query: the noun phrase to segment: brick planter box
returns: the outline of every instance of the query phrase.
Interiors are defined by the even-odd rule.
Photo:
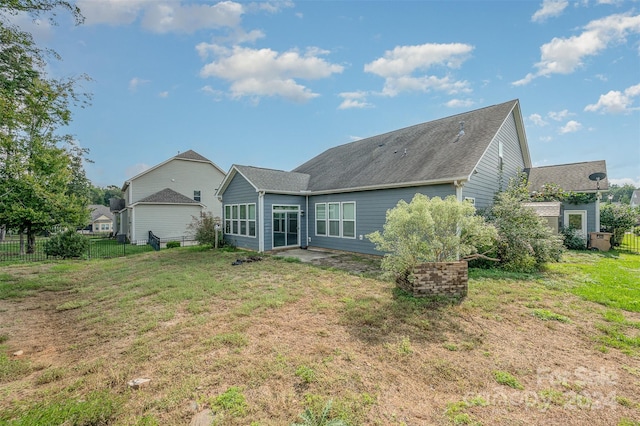
[[[455,262],[448,262],[426,263],[419,265],[414,272],[412,280],[398,280],[397,285],[402,289],[410,293],[415,297],[441,296],[456,297],[461,298],[466,296],[468,291],[468,265],[467,261],[459,261]]]

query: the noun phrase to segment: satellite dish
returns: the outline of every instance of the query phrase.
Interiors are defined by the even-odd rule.
[[[589,179],[592,181],[596,181],[597,185],[597,189],[599,190],[599,181],[605,178],[606,177],[606,173],[602,172],[596,172],[589,175]]]
[[[589,179],[593,181],[598,181],[605,178],[606,177],[606,173],[602,172],[596,172],[589,175]]]

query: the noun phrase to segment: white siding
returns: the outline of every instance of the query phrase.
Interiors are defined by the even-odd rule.
[[[131,240],[146,240],[148,237],[148,231],[151,230],[156,235],[161,238],[175,238],[184,236],[189,234],[188,230],[188,226],[192,221],[194,216],[198,217],[200,213],[200,206],[196,205],[136,205],[135,232]]]
[[[164,189],[169,188],[192,199],[193,199],[195,189],[201,191],[201,202],[206,206],[205,210],[210,212],[215,216],[222,217],[221,203],[217,199],[215,192],[225,176],[210,163],[177,159],[173,159],[160,167],[140,176],[133,181],[130,187],[133,203],[160,191]]]

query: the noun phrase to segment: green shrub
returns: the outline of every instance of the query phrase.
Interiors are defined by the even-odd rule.
[[[638,212],[629,205],[615,204],[606,204],[601,207],[600,214],[600,223],[602,229],[613,234],[611,243],[614,247],[620,245],[624,237],[625,232],[630,230],[635,226],[638,221]]]
[[[585,250],[587,243],[586,238],[581,231],[575,228],[571,227],[564,227],[561,231],[563,238],[563,243],[566,248],[572,250]]]
[[[508,190],[497,195],[494,205],[487,211],[487,220],[496,227],[498,234],[495,254],[500,260],[500,267],[510,272],[532,272],[542,267],[546,262],[558,262],[564,250],[562,237],[555,234],[547,225],[545,220],[536,214],[533,210],[522,205],[521,199],[512,191]]]
[[[407,280],[413,273],[415,267],[424,262],[441,262],[452,261],[476,253],[478,246],[489,244],[496,234],[495,229],[487,225],[482,217],[475,215],[475,208],[470,203],[458,202],[455,196],[450,196],[443,200],[439,197],[430,198],[422,194],[417,193],[409,204],[402,199],[394,208],[387,211],[383,232],[377,231],[366,236],[375,245],[378,250],[386,253],[381,265],[382,269],[393,274],[396,279]]]
[[[170,241],[166,243],[166,247],[167,249],[174,248],[179,248],[181,245],[182,244],[178,241]]]
[[[192,223],[188,227],[195,239],[200,245],[208,245],[214,248],[217,240],[218,242],[218,247],[222,246],[222,242],[223,238],[220,223],[220,218],[214,216],[209,212],[204,212],[198,217],[193,217]]]
[[[89,247],[89,241],[87,238],[73,230],[68,230],[51,237],[44,245],[44,250],[47,256],[51,256],[60,257],[64,259],[81,257],[86,254]]]

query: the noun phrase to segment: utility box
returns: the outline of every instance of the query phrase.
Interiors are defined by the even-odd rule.
[[[612,235],[611,233],[601,232],[591,232],[589,235],[589,248],[593,250],[605,251],[609,251],[611,248],[611,244],[610,240]]]

